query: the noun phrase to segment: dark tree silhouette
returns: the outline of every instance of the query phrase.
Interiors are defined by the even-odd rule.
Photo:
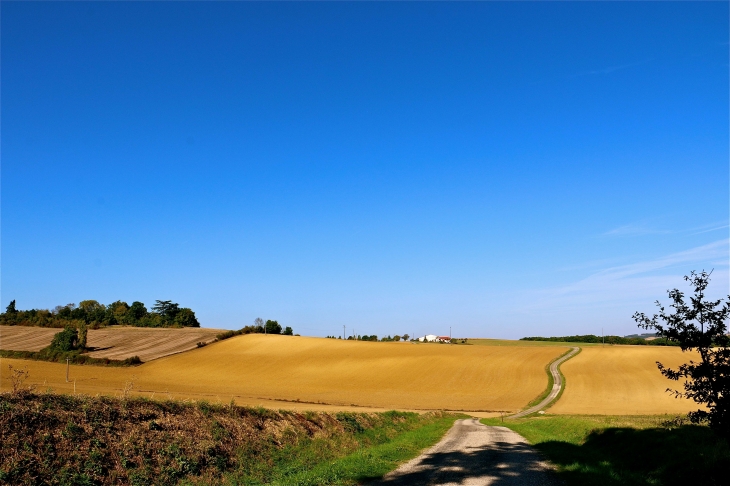
[[[694,288],[694,293],[686,303],[684,293],[676,289],[668,291],[668,295],[672,302],[670,312],[658,301],[659,313],[650,317],[638,312],[633,316],[639,327],[656,330],[660,335],[670,341],[678,343],[683,351],[697,350],[701,358],[700,362],[689,361],[675,370],[667,368],[657,361],[658,367],[662,374],[672,380],[685,379],[684,392],[668,389],[677,397],[683,397],[707,406],[708,410],[699,410],[688,413],[690,420],[694,423],[709,421],[710,427],[723,437],[730,439],[730,339],[727,335],[727,321],[730,314],[730,297],[713,301],[705,300],[705,291],[710,281],[710,274],[704,271],[697,273],[693,271],[690,275],[683,278]]]
[[[16,314],[17,312],[16,305],[16,301],[14,300],[13,299],[7,307],[6,310],[7,315],[8,314]]]

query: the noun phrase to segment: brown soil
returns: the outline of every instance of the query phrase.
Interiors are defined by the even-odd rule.
[[[88,332],[87,345],[96,350],[87,353],[90,357],[120,360],[137,356],[144,362],[197,348],[197,342],[209,343],[215,340],[215,336],[224,330],[201,328],[185,328],[181,329],[161,328],[143,328],[123,326],[113,326]],[[53,336],[62,330],[49,328],[18,326],[0,326],[0,349],[19,351],[38,351],[50,345]]]

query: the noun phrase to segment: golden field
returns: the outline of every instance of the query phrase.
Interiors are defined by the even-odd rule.
[[[160,398],[198,398],[226,402],[232,399],[241,404],[270,406],[279,402],[301,402],[302,408],[319,408],[312,404],[327,404],[339,407],[357,406],[379,408],[415,410],[438,409],[474,411],[517,411],[541,393],[547,385],[545,365],[565,351],[566,347],[455,346],[431,344],[362,342],[287,336],[246,335],[233,338],[184,353],[165,357],[133,368],[120,368],[89,366],[71,366],[70,376],[72,383],[65,383],[65,364],[2,359],[2,389],[7,390],[10,385],[7,366],[28,367],[30,380],[41,391],[48,387],[61,392],[72,392],[75,380],[76,392],[91,394],[120,394],[126,383],[133,380],[135,394]]]
[[[211,343],[222,330],[203,328],[185,328],[181,329],[163,328],[145,328],[125,326],[114,326],[96,330],[92,329],[88,331],[87,345],[95,350],[86,354],[94,358],[107,358],[117,360],[122,360],[136,355],[144,362],[165,356],[195,349],[198,342]],[[63,329],[20,326],[0,326],[0,349],[22,351],[38,351],[50,345],[54,335]]]
[[[697,403],[684,399],[676,399],[664,391],[668,388],[682,390],[682,382],[671,381],[661,375],[656,365],[656,361],[673,368],[692,359],[697,360],[700,356],[695,353],[682,353],[678,347],[648,346],[592,346],[583,348],[577,356],[562,364],[561,369],[566,379],[566,388],[560,400],[549,409],[550,413],[563,414],[638,415],[645,414],[676,414],[698,409]]]
[[[8,364],[30,370],[30,382],[40,391],[74,392],[74,386],[78,393],[119,395],[127,383],[133,383],[132,394],[157,398],[198,399],[281,408],[324,410],[361,408],[372,410],[392,409],[417,410],[440,409],[480,412],[521,410],[548,385],[544,366],[568,349],[569,345],[501,340],[479,340],[476,346],[402,343],[357,342],[305,337],[249,335],[236,337],[196,349],[195,340],[210,340],[218,330],[204,329],[200,336],[191,329],[110,329],[96,330],[109,346],[102,355],[119,359],[136,354],[149,359],[172,352],[189,351],[160,358],[137,367],[123,368],[92,366],[70,366],[70,383],[65,382],[66,365],[46,362],[2,359],[0,365],[0,390],[9,389]],[[680,388],[682,383],[668,381],[656,370],[656,360],[674,368],[692,357],[675,347],[641,346],[581,346],[581,353],[560,366],[566,378],[566,388],[561,398],[549,411],[558,414],[647,414],[682,413],[698,408],[693,402],[674,398],[664,391],[668,387]],[[41,335],[46,339],[58,330],[43,334],[44,329],[35,328],[35,335],[27,333],[26,345]],[[3,349],[8,334],[2,329]]]

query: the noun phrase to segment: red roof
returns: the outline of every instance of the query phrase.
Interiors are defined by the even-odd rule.
[[[443,340],[451,340],[451,338],[447,336],[439,336],[438,339]]]

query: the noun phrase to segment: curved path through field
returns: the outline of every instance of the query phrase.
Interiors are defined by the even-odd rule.
[[[572,347],[572,351],[551,363],[549,369],[553,379],[553,385],[552,389],[546,398],[536,405],[511,416],[508,418],[520,418],[542,410],[549,405],[556,399],[564,385],[559,369],[559,365],[576,355],[580,351],[580,347]]]
[[[504,427],[486,426],[473,418],[457,421],[442,440],[416,458],[402,465],[374,484],[385,486],[427,485],[432,486],[460,485],[479,486],[485,485],[500,486],[525,485],[542,486],[551,486],[561,484],[554,475],[552,469],[526,441],[522,436]]]

